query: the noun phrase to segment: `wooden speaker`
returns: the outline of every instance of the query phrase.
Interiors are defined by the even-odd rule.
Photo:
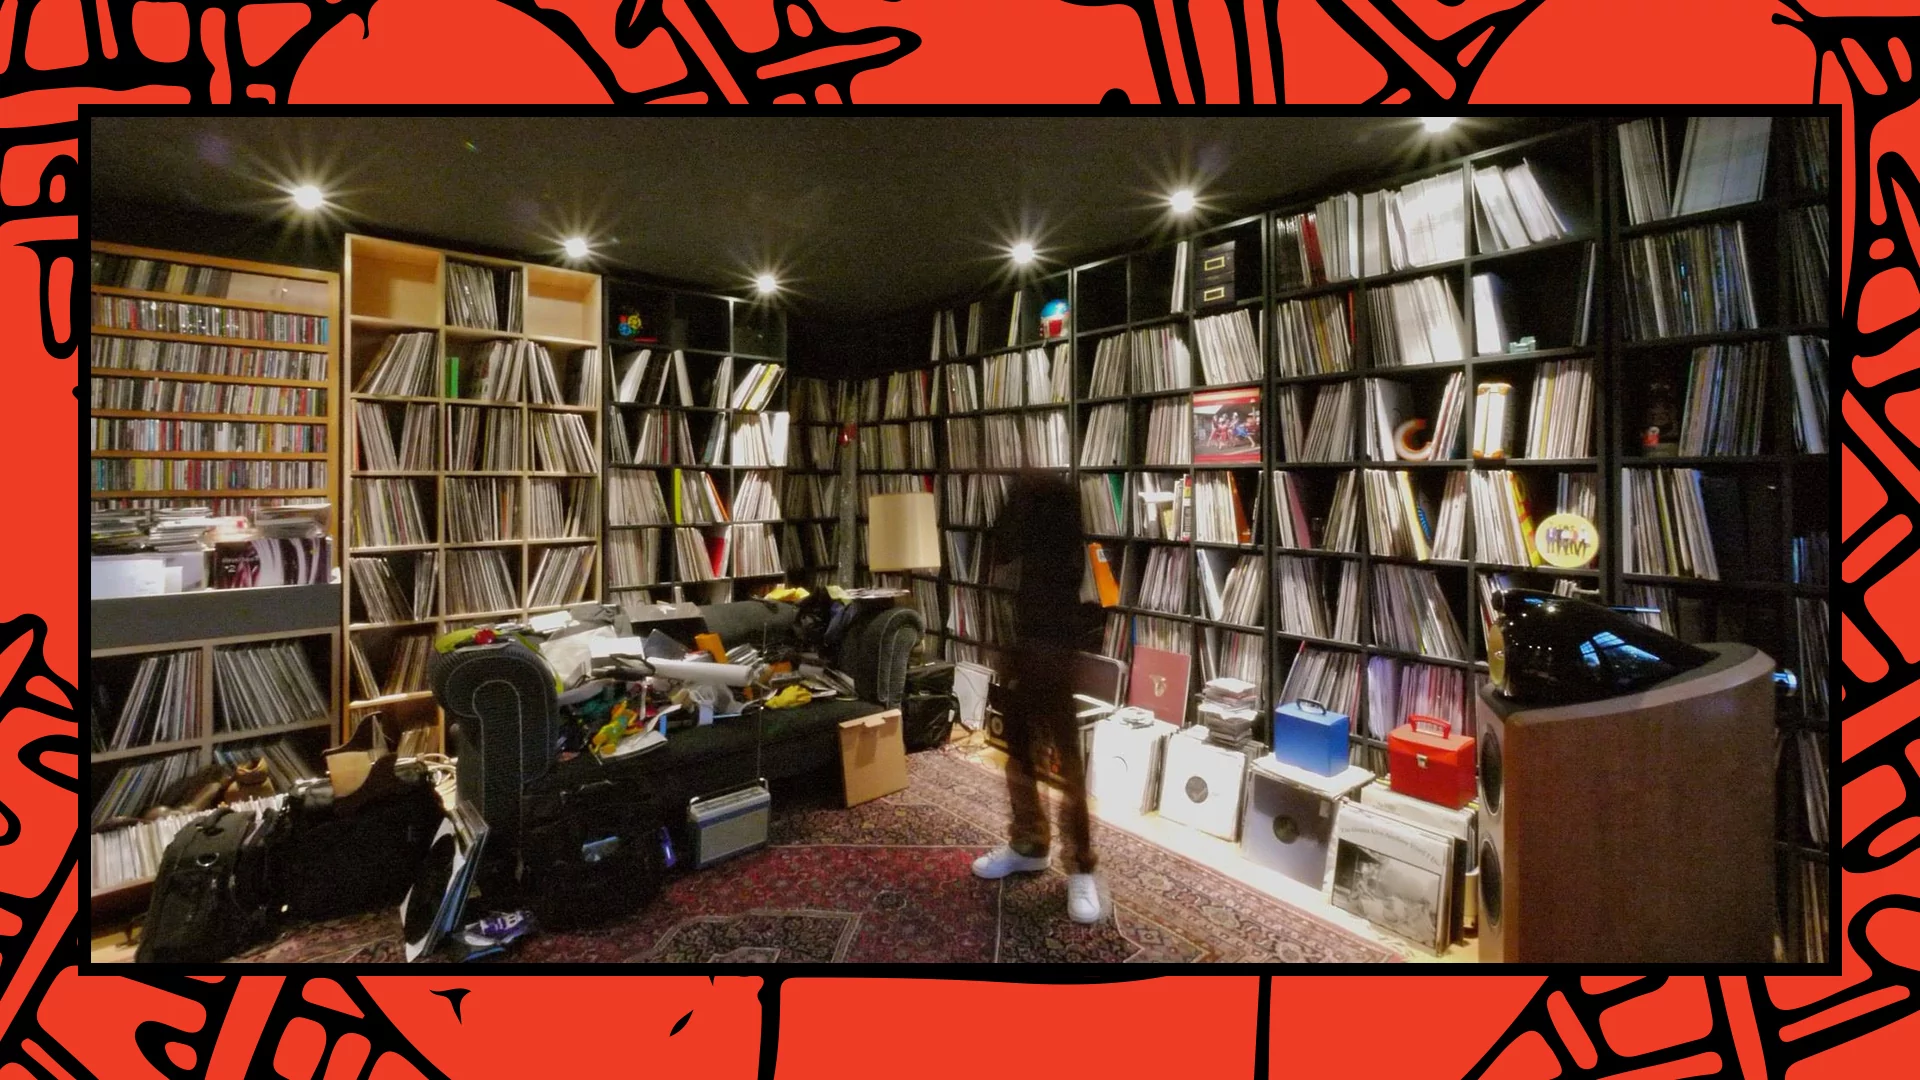
[[[1481,819],[1480,884],[1480,957],[1487,962],[1558,963],[1767,962],[1772,955],[1774,662],[1746,644],[1714,644],[1710,663],[1636,693],[1578,705],[1521,707],[1483,686],[1477,701]]]

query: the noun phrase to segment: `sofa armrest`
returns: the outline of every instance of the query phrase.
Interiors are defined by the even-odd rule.
[[[848,630],[840,646],[837,666],[853,677],[858,698],[892,708],[902,701],[911,651],[924,632],[924,623],[918,612],[909,608],[888,606],[861,613]]]

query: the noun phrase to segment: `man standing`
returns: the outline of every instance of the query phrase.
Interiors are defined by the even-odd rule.
[[[1051,837],[1034,767],[1044,746],[1051,745],[1056,753],[1064,791],[1062,830],[1067,840],[1063,860],[1068,873],[1068,915],[1078,923],[1097,923],[1109,913],[1110,897],[1095,871],[1084,770],[1072,692],[1075,650],[1098,622],[1098,612],[1080,599],[1087,549],[1075,491],[1062,475],[1033,469],[1016,478],[991,537],[994,562],[1012,565],[1017,581],[1014,603],[1016,641],[1007,652],[1005,729],[1010,754],[1006,771],[1012,815],[1009,842],[973,862],[975,875],[996,880],[1012,873],[1044,871],[1050,865]]]

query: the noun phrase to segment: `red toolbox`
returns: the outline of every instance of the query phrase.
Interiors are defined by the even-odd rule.
[[[1387,740],[1389,760],[1389,783],[1393,791],[1455,809],[1466,806],[1475,796],[1475,739],[1453,734],[1449,721],[1414,714],[1407,723],[1391,731]]]

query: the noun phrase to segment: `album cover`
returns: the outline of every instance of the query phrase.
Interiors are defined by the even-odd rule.
[[[1227,390],[1198,392],[1193,395],[1192,410],[1194,428],[1192,458],[1193,464],[1258,464],[1261,457],[1261,426],[1260,391],[1257,387]]]
[[[1437,954],[1446,947],[1450,934],[1453,859],[1451,838],[1381,814],[1355,802],[1342,805],[1337,821],[1331,899],[1335,905]]]

